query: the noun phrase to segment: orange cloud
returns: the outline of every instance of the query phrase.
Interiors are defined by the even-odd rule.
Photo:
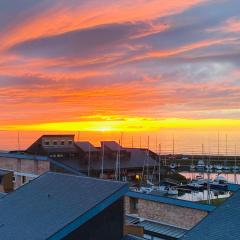
[[[104,4],[104,2],[96,2],[93,6],[90,1],[82,6],[71,5],[71,1],[69,1],[67,5],[55,2],[53,6],[47,6],[45,11],[36,14],[27,18],[15,27],[5,33],[2,37],[2,49],[9,47],[20,42],[41,37],[56,35],[75,30],[89,28],[97,25],[108,24],[114,22],[142,21],[151,20],[173,14],[179,13],[195,5],[205,2],[205,0],[181,0],[183,1],[173,0],[167,2],[163,0],[138,0],[133,2],[128,0],[123,0],[120,4],[116,2],[108,2],[108,4]]]

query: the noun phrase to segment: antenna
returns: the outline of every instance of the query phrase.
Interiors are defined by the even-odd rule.
[[[18,130],[18,151],[20,151],[20,134]]]

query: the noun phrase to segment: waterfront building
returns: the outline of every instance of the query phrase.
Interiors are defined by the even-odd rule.
[[[170,239],[175,240],[180,238],[192,228],[196,225],[210,213],[215,210],[215,207],[203,204],[187,201],[171,198],[159,196],[160,195],[147,194],[129,191],[125,197],[125,202],[126,224],[131,224],[135,226],[142,227],[144,232],[144,236],[148,239]]]

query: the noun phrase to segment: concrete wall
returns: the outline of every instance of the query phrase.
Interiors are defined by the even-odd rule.
[[[194,226],[206,216],[209,214],[205,211],[189,208],[173,205],[162,203],[140,199],[138,199],[137,210],[137,215],[140,217],[145,218],[151,220],[158,221],[164,223],[182,228],[190,229]],[[126,197],[125,198],[125,211],[128,215],[132,213],[130,207],[130,199],[132,198]]]
[[[50,163],[47,161],[40,161],[34,160],[22,159],[10,158],[0,157],[0,168],[5,170],[14,171],[14,175],[15,179],[14,186],[15,189],[26,183],[31,180],[40,175],[50,170]]]

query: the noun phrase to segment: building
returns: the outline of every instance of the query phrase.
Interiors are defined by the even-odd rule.
[[[10,192],[14,190],[14,175],[12,171],[8,171],[0,169],[0,192],[5,193]]]
[[[74,135],[43,135],[32,144],[26,151],[28,153],[32,155],[38,155],[47,156],[52,159],[79,159],[79,152],[74,143]]]
[[[128,190],[127,184],[122,183],[72,175],[48,172],[44,174],[25,185],[21,187],[16,191],[1,198],[0,203],[1,220],[0,231],[1,239],[8,240],[16,239],[33,240],[43,240],[47,239],[52,240],[62,239],[67,240],[75,240],[79,239],[90,240],[120,240],[123,238],[124,204],[123,196]]]
[[[180,238],[188,231],[206,217],[210,212],[214,211],[215,207],[198,203],[187,201],[171,198],[150,194],[146,194],[135,192],[130,191],[126,194],[125,201],[126,224],[133,224],[136,226],[144,228],[144,236],[148,239],[166,239],[175,240]]]
[[[14,186],[14,190],[15,189],[27,183],[42,174],[49,171],[63,172],[68,173],[72,173],[78,175],[82,175],[80,172],[72,168],[71,167],[60,162],[52,159],[46,156],[42,156],[26,154],[10,153],[0,152],[0,169],[1,169],[7,172],[12,172],[13,176],[12,177]],[[6,189],[10,187],[11,190],[10,184]]]
[[[157,154],[149,150],[141,148],[124,148],[114,141],[105,141],[101,142],[101,147],[96,147],[89,142],[74,142],[74,135],[43,135],[26,150],[26,154],[37,155],[41,155],[46,156],[77,171],[96,177],[100,176],[103,169],[104,178],[114,179],[118,175],[118,179],[125,180],[134,180],[136,176],[146,176],[147,172],[152,173],[154,169],[158,166],[158,158]],[[56,171],[61,171],[55,166],[51,166],[51,170]]]
[[[214,211],[212,212],[206,217],[197,225],[190,230],[185,236],[180,239],[185,240],[240,240],[240,210],[239,206],[240,200],[240,190],[236,192]]]

